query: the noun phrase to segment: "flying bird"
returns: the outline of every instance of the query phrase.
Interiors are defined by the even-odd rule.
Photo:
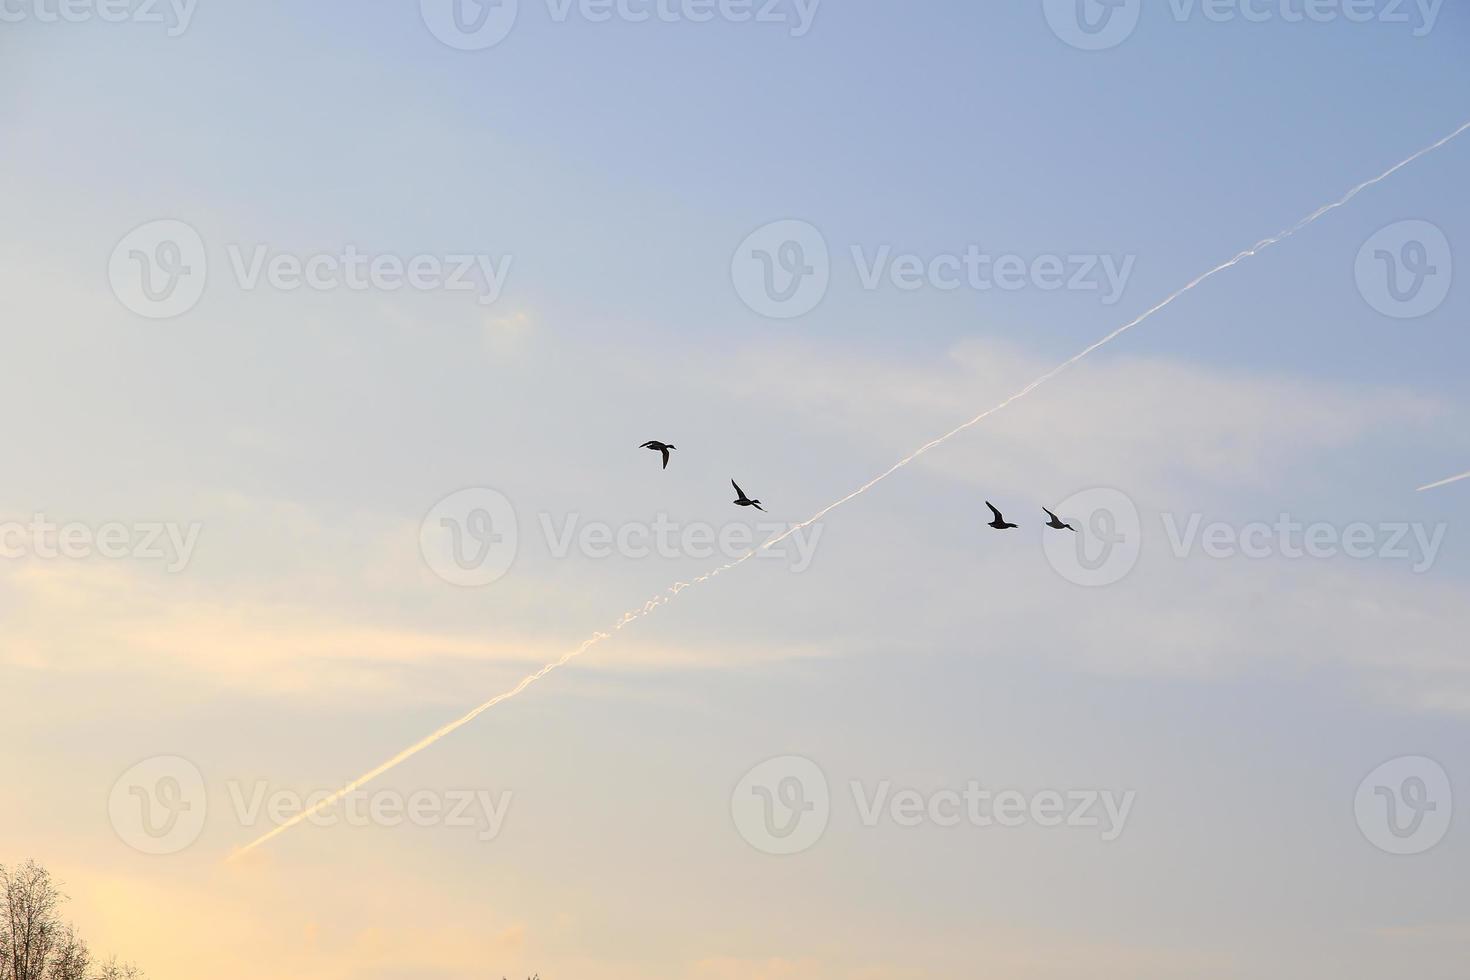
[[[739,506],[746,507],[754,507],[764,513],[764,509],[761,505],[761,500],[748,498],[744,491],[740,487],[732,478],[732,484],[738,496],[734,503]]]
[[[986,505],[994,516],[994,520],[987,525],[998,530],[1013,529],[1019,526],[1015,524],[1006,522],[1002,515],[992,503],[986,501]]]
[[[1055,514],[1048,509],[1043,507],[1043,509],[1050,519],[1045,526],[1056,530],[1067,529],[1076,532],[1076,528],[1069,524],[1061,521]]]
[[[669,463],[671,450],[676,450],[677,447],[654,440],[648,442],[639,447],[660,452],[663,458],[663,468],[666,469]]]
[[[1201,274],[1145,312],[1042,375],[1015,394],[925,444],[864,485],[817,512],[812,518],[736,559],[723,568],[741,564],[863,494],[924,455],[1004,409],[1090,355],[1146,321],[1208,281],[1296,235],[1326,215],[1349,204],[1362,193],[1451,142],[1470,129],[1468,121],[1453,132],[1375,176],[1354,186],[1344,196],[1328,203],[1289,228]],[[610,632],[594,632],[586,641],[524,677],[519,683],[474,708],[327,796],[235,851],[235,856],[245,855],[336,804],[340,800],[438,743],[505,701],[515,697],[546,676],[563,667],[628,624],[646,617],[679,595],[690,583],[678,582],[656,600],[628,610]],[[692,580],[696,583],[713,580],[715,572]]]

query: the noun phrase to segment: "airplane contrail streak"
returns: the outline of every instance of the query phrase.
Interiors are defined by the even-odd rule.
[[[1470,472],[1462,474],[1418,488],[1418,492],[1423,492],[1436,489],[1442,487],[1459,482],[1463,480],[1470,479]]]
[[[339,790],[232,853],[229,859],[238,858],[339,802],[343,798],[467,724],[495,706],[522,693],[527,688],[633,622],[647,616],[674,599],[683,590],[702,583],[736,567],[864,493],[930,451],[1024,397],[1080,361],[1158,313],[1195,288],[1246,259],[1297,234],[1323,216],[1351,202],[1356,196],[1470,130],[1470,121],[1371,179],[1361,182],[1337,200],[1323,206],[1277,234],[1264,239],[1200,275],[1134,319],[1116,329],[1042,375],[1011,396],[916,449],[866,483],[740,557],[688,582],[679,582],[636,609],[624,613],[609,633],[597,632],[577,647],[522,679],[518,684],[443,726],[352,781]]]

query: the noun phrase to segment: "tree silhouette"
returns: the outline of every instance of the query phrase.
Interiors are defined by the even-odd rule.
[[[12,870],[0,864],[0,980],[147,980],[133,964],[119,965],[114,957],[93,971],[90,949],[70,925],[61,919],[60,908],[66,898],[47,870],[30,860]]]

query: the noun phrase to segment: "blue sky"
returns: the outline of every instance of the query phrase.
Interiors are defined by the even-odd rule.
[[[234,970],[265,937],[286,936],[290,969],[330,977],[507,975],[724,978],[1327,976],[1456,976],[1470,942],[1463,801],[1444,841],[1422,855],[1386,855],[1354,820],[1354,790],[1380,762],[1428,755],[1467,799],[1466,484],[1416,496],[1413,487],[1467,469],[1467,134],[1276,247],[1218,276],[1076,368],[828,517],[809,569],[755,561],[700,587],[383,778],[401,790],[497,787],[516,794],[504,832],[488,844],[449,828],[297,828],[233,871],[218,859],[259,832],[230,813],[230,787],[260,779],[303,791],[337,786],[717,559],[551,554],[540,521],[755,523],[723,498],[733,475],[783,522],[799,521],[1214,266],[1470,120],[1470,10],[1446,2],[1427,37],[1402,24],[1176,21],[1160,2],[1116,49],[1084,53],[1053,34],[1039,4],[822,4],[804,37],[778,24],[556,23],[543,3],[523,1],[514,31],[490,51],[456,51],[436,40],[413,4],[200,4],[178,38],[154,24],[20,22],[0,27],[0,122],[14,151],[0,159],[7,357],[0,403],[12,425],[0,521],[200,522],[199,550],[177,575],[148,560],[0,560],[0,604],[13,624],[0,682],[19,697],[0,723],[9,765],[38,791],[0,817],[0,837],[64,873],[87,929],[161,978]],[[862,826],[847,783],[952,789],[972,778],[1023,789],[1132,788],[1138,802],[1116,842],[1077,829]],[[243,289],[231,278],[229,244],[290,254],[512,255],[497,302],[451,292]],[[997,254],[1130,257],[1132,271],[1116,304],[1083,290],[864,289],[849,251],[957,255],[973,244]],[[1168,532],[1195,515],[1237,530],[1285,514],[1302,523],[1444,526],[1433,561],[1173,554]],[[757,762],[786,754],[816,760],[834,791],[831,827],[811,850],[778,860],[749,845],[731,824],[731,789]],[[211,818],[193,845],[168,857],[138,854],[106,816],[108,789],[139,758],[183,755],[205,774]],[[436,576],[417,544],[426,512],[464,487],[494,487],[515,505],[522,543],[509,575],[485,588],[456,588]],[[131,313],[108,286],[109,256],[131,228],[166,217],[189,222],[207,243],[210,281],[197,307],[161,321]],[[752,230],[791,217],[818,228],[833,258],[831,288],[806,316],[769,320],[744,305],[731,279],[732,254]],[[1355,283],[1355,256],[1375,231],[1414,218],[1443,229],[1461,280],[1428,316],[1399,321],[1374,310]],[[1068,582],[1045,552],[1038,507],[1117,487],[1142,513],[1138,567],[1103,589]],[[985,498],[1025,525],[1010,538],[988,532]],[[681,446],[667,473],[637,444],[652,437]]]

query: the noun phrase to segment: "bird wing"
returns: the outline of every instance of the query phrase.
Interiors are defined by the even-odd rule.
[[[660,449],[663,459],[663,468],[666,469],[670,459],[670,452],[668,447],[665,446]]]
[[[1044,512],[1054,521],[1060,522],[1056,515],[1047,508],[1043,507]]]
[[[986,500],[986,505],[992,513],[996,520],[1003,520],[1002,515],[994,505],[987,501]]]
[[[739,499],[744,500],[748,499],[743,491],[732,478],[732,485],[737,493]]]

